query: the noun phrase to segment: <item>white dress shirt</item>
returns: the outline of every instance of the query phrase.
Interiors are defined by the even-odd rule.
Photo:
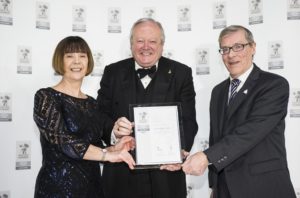
[[[253,63],[250,68],[248,70],[238,77],[238,78],[240,81],[240,83],[237,88],[236,91],[237,92],[242,88],[245,82],[253,69],[254,65],[253,67]],[[230,84],[228,96],[228,101],[229,103],[229,99],[231,91],[231,84]],[[233,79],[230,75],[230,81],[234,80]]]
[[[146,89],[147,87],[150,83],[152,79],[152,78],[147,75],[146,76],[141,79],[140,79],[144,88]],[[115,135],[113,131],[112,130],[111,137],[111,143],[112,145],[117,144],[115,143],[119,140],[118,139]],[[135,62],[135,70],[140,69],[140,68],[143,69],[143,67],[137,64],[139,63]],[[158,61],[155,65],[157,66],[156,70],[157,72],[158,66]]]

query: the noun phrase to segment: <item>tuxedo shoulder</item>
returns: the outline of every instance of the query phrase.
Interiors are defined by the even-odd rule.
[[[132,58],[126,58],[128,59],[124,59],[110,64],[105,67],[105,70],[113,71],[118,70],[121,68],[123,68],[127,66],[129,66],[133,64],[134,64],[134,59]]]
[[[161,62],[166,64],[170,64],[177,68],[184,69],[190,69],[190,67],[185,64],[175,60],[164,57],[160,57],[162,58],[158,61],[162,61]]]
[[[112,63],[106,66],[113,68],[114,67],[119,67],[125,65],[127,65],[131,63],[134,63],[134,59],[132,58],[128,58],[126,59],[120,60],[116,62]]]

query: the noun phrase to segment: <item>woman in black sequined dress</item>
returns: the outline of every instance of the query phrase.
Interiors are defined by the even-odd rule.
[[[81,86],[83,78],[92,72],[93,66],[93,60],[91,51],[88,45],[82,38],[75,36],[71,36],[63,39],[56,47],[53,58],[52,63],[55,72],[63,76],[59,84],[51,88],[44,88],[37,91],[34,100],[34,120],[39,128],[43,159],[42,166],[37,177],[35,189],[35,198],[103,198],[99,161],[103,161],[118,162],[125,161],[131,169],[134,165],[134,161],[128,151],[133,148],[134,144],[133,139],[128,136],[122,139],[114,146],[103,149],[101,147],[102,126],[104,126],[105,118],[100,116],[97,110],[97,104],[95,99],[81,92]]]

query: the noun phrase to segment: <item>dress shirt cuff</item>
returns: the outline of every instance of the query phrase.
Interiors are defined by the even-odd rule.
[[[207,153],[208,152],[203,151],[203,152],[206,156],[208,161],[208,165],[212,165],[212,164]]]
[[[111,145],[115,145],[119,139],[119,138],[116,137],[113,131],[111,133],[111,143],[110,141]]]

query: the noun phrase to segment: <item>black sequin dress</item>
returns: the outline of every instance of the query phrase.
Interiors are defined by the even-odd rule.
[[[35,95],[34,102],[34,120],[39,128],[43,159],[41,168],[37,177],[35,189],[35,198],[103,198],[99,162],[84,160],[83,157],[90,144],[100,146],[102,131],[101,127],[103,122],[96,112],[96,101],[91,97],[84,99],[76,98],[57,91],[51,88],[40,89]]]

